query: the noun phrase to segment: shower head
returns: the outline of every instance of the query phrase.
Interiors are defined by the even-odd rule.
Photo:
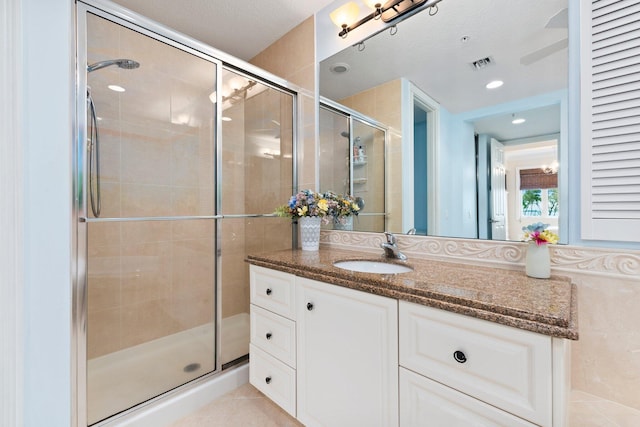
[[[350,135],[348,131],[342,131],[341,134],[341,136],[345,138],[349,138]]]
[[[116,65],[120,68],[129,70],[138,68],[141,65],[138,62],[130,59],[116,59],[112,60],[107,60],[98,62],[87,66],[87,72],[92,72],[112,65]]]

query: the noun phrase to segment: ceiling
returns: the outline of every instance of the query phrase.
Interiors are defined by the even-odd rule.
[[[407,78],[453,113],[472,110],[565,88],[567,84],[567,48],[553,46],[567,39],[566,17],[557,14],[567,6],[567,0],[443,0],[435,17],[424,11],[400,23],[396,35],[390,36],[386,31],[366,41],[364,51],[351,47],[322,62],[320,68],[320,82],[321,94],[331,99],[340,99],[368,88],[401,77]],[[114,0],[120,5],[241,59],[248,61],[307,18],[331,4],[335,0],[271,0],[267,1],[245,0],[192,0],[185,2],[170,0]],[[522,133],[528,126],[519,126],[520,134],[514,134],[514,129],[503,128],[500,132],[509,133],[508,139],[529,137],[531,133],[554,133],[559,131],[559,119],[556,129],[532,130]],[[484,85],[495,77],[505,81],[503,88],[487,92]],[[492,64],[475,72],[471,61],[490,56]],[[338,75],[327,70],[337,62],[348,64],[349,72]],[[537,109],[534,113],[542,118],[555,112]],[[527,66],[521,63],[522,58],[531,60]],[[465,44],[461,40],[463,36],[469,37]],[[477,126],[490,126],[487,122]]]
[[[116,3],[142,15],[236,57],[248,61],[292,29],[318,11],[335,0],[191,0],[187,1],[165,0],[115,0]]]
[[[438,12],[432,16],[425,10],[399,23],[395,36],[386,30],[365,41],[363,46],[353,45],[322,61],[320,65],[320,94],[337,101],[377,85],[400,78],[406,78],[436,101],[450,113],[456,114],[483,111],[501,104],[511,103],[515,106],[521,100],[566,89],[568,72],[568,55],[567,0],[443,0],[438,5]],[[522,102],[513,111],[503,112],[501,117],[487,117],[479,121],[473,120],[478,134],[488,131],[498,139],[508,141],[561,132],[558,104],[542,108]],[[525,117],[528,121],[518,126],[510,124],[514,113]],[[504,86],[489,91],[485,85],[493,80],[503,80]],[[488,57],[491,64],[475,69],[472,62]],[[331,69],[337,64],[344,65],[349,71],[338,74]]]
[[[433,17],[425,10],[398,24],[396,36],[385,31],[364,42],[364,50],[360,51],[357,46],[350,47],[321,62],[320,70],[320,91],[323,96],[337,100],[377,85],[402,77],[407,78],[452,113],[459,113],[565,88],[567,84],[567,48],[558,48],[555,52],[550,46],[567,39],[566,0],[444,0],[438,4],[438,11]],[[330,71],[331,66],[337,63],[347,64],[351,69],[346,73],[338,74]],[[496,78],[505,82],[504,86],[493,91],[487,91],[485,85]],[[491,64],[477,70],[472,66],[472,62],[489,57]],[[541,52],[536,57],[530,57],[534,52]],[[560,18],[552,19],[560,13]]]

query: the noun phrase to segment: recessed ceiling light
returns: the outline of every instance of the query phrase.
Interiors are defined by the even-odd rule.
[[[336,63],[330,66],[330,71],[334,73],[339,74],[347,72],[350,70],[350,66],[348,64],[344,63]]]
[[[116,92],[125,92],[125,88],[122,87],[117,85],[108,85],[108,88]]]
[[[488,89],[494,89],[500,87],[504,84],[504,82],[500,80],[495,80],[490,82],[486,85],[487,90]]]
[[[523,118],[516,118],[512,120],[512,124],[521,124],[525,122],[526,120]]]

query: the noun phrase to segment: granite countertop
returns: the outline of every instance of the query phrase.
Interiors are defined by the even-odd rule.
[[[388,260],[376,253],[321,248],[317,251],[288,250],[249,255],[246,260],[251,264],[285,272],[298,276],[433,307],[555,337],[578,340],[577,305],[576,287],[567,277],[553,276],[549,279],[537,279],[526,277],[525,272],[425,259],[410,259],[406,262]],[[335,267],[332,263],[343,260],[370,260],[401,263],[412,267],[413,271],[400,274],[375,274],[350,271]]]

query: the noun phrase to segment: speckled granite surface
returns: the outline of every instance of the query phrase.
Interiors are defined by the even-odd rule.
[[[387,275],[353,272],[333,266],[333,262],[345,260],[365,260],[388,261],[379,255],[372,253],[321,248],[318,252],[291,250],[249,255],[247,259],[249,263],[293,274],[298,276],[385,296],[422,304],[551,336],[578,340],[577,305],[576,288],[567,277],[553,276],[549,279],[535,279],[527,277],[523,272],[483,267],[425,259],[411,259],[404,263],[414,269],[410,272],[393,275]]]

